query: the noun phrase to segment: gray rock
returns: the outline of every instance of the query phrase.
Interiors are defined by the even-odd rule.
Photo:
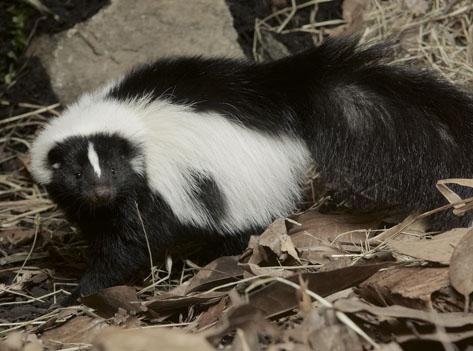
[[[138,63],[149,61],[159,57],[178,55],[215,55],[229,57],[242,57],[243,54],[237,42],[237,35],[233,27],[232,19],[224,0],[112,0],[110,5],[102,10],[86,22],[79,24],[67,31],[51,36],[44,36],[36,39],[32,45],[29,54],[38,56],[50,75],[53,88],[62,103],[69,103],[83,92],[98,87],[110,79],[118,76]]]

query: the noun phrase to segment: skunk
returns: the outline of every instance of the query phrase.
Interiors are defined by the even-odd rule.
[[[430,209],[445,202],[435,188],[436,180],[453,177],[472,177],[473,165],[470,149],[473,138],[473,96],[426,71],[386,63],[385,45],[359,47],[353,38],[328,39],[322,46],[274,62],[256,63],[233,59],[190,57],[163,59],[139,66],[121,78],[94,92],[84,95],[55,119],[39,134],[31,149],[31,171],[37,182],[44,185],[52,198],[80,230],[89,244],[88,269],[81,279],[78,292],[85,296],[100,289],[132,280],[140,270],[149,265],[149,252],[158,257],[174,246],[195,240],[213,256],[240,253],[251,235],[259,232],[275,219],[290,214],[301,199],[304,174],[313,161],[330,187],[346,195],[360,211],[390,209],[404,214]],[[472,216],[455,217],[448,214],[438,219],[437,227],[469,224]]]

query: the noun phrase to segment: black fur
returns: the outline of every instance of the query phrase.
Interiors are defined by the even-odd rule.
[[[224,194],[220,191],[218,186],[214,179],[207,175],[205,175],[195,171],[191,171],[191,175],[195,180],[196,189],[195,187],[194,191],[194,196],[200,204],[203,211],[204,211],[211,215],[209,217],[214,219],[217,224],[223,218],[227,209],[226,199],[224,198]]]
[[[53,180],[46,188],[53,199],[65,212],[68,218],[79,227],[89,244],[88,265],[89,269],[82,277],[78,294],[87,295],[105,287],[132,281],[140,269],[149,266],[149,257],[146,239],[150,242],[154,257],[161,258],[175,247],[186,250],[187,255],[207,260],[223,255],[236,254],[242,250],[248,238],[245,233],[225,238],[208,231],[181,224],[160,196],[152,192],[147,183],[145,175],[141,176],[134,172],[129,161],[141,151],[123,138],[115,135],[97,135],[90,137],[75,137],[69,138],[55,146],[47,155],[50,166],[58,162],[61,167],[55,171]],[[210,178],[200,177],[200,189],[196,189],[196,197],[202,201],[202,206],[218,216],[222,210],[215,207],[224,206],[215,183]],[[98,181],[87,158],[88,142],[93,142],[95,149],[105,164],[101,165],[102,174]],[[89,195],[96,187],[105,185],[112,188],[113,198],[106,202],[97,202]],[[194,247],[198,242],[199,248]]]
[[[196,111],[214,111],[262,133],[276,134],[290,131],[305,140],[324,177],[333,189],[360,211],[388,209],[404,214],[414,211],[422,211],[444,204],[444,200],[435,188],[436,180],[453,177],[471,177],[473,164],[469,151],[473,133],[473,100],[471,95],[427,72],[383,63],[386,51],[380,46],[357,50],[355,41],[350,39],[332,39],[315,49],[271,63],[260,64],[224,59],[182,58],[163,60],[137,68],[112,89],[107,98],[125,101],[151,94],[154,99],[163,98],[177,104],[191,104]],[[144,176],[136,175],[121,157],[128,159],[140,151],[123,139],[96,135],[94,141],[99,153],[107,149],[110,166],[121,167],[118,177],[107,176],[113,186],[114,200],[105,206],[88,206],[88,201],[80,201],[87,188],[73,187],[72,172],[58,176],[48,187],[49,192],[84,233],[90,244],[90,268],[81,281],[80,292],[85,294],[133,279],[137,270],[149,264],[143,228],[135,209],[138,204],[155,255],[160,255],[173,246],[184,244],[191,238],[200,238],[202,246],[209,243],[208,254],[219,255],[239,252],[247,242],[249,232],[224,237],[210,230],[206,231],[179,223],[159,194],[153,194]],[[225,210],[225,201],[214,180],[193,173],[199,180],[195,193],[204,209],[220,217]],[[50,152],[50,163],[58,162],[57,157],[66,157],[71,171],[76,161],[80,165],[86,143],[79,138],[66,141]],[[457,219],[448,214],[448,218],[437,218],[436,227],[466,225],[472,218],[468,215]]]
[[[386,209],[399,210],[403,215],[412,211],[423,211],[444,203],[444,199],[435,188],[436,180],[452,177],[471,177],[473,173],[469,154],[470,142],[473,132],[473,99],[471,94],[441,79],[432,72],[384,63],[389,56],[388,47],[381,45],[358,49],[355,38],[329,39],[319,47],[278,61],[262,64],[220,59],[182,58],[163,60],[137,68],[110,92],[110,97],[123,100],[139,97],[149,92],[155,98],[165,98],[177,104],[191,104],[198,111],[215,111],[265,133],[286,132],[290,130],[303,137],[309,146],[316,164],[335,193],[353,208],[363,211]],[[450,225],[466,225],[471,219],[471,215],[458,218],[446,214]],[[446,225],[445,219],[439,217],[433,227],[439,228]],[[464,196],[473,195],[466,190],[461,190]]]

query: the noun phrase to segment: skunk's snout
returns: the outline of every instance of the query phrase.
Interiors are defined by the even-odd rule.
[[[99,204],[103,204],[108,202],[112,200],[114,196],[113,189],[109,186],[96,186],[93,190],[89,195],[89,199],[94,203]]]
[[[98,198],[102,198],[106,200],[108,200],[112,198],[112,190],[110,187],[104,186],[100,186],[95,188],[95,193]]]

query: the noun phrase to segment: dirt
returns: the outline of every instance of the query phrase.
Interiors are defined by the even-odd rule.
[[[226,0],[234,20],[234,26],[238,34],[238,41],[248,59],[253,59],[253,46],[254,28],[255,20],[264,18],[276,11],[291,5],[291,0],[258,0],[254,1]],[[275,39],[279,42],[286,46],[290,53],[298,53],[314,46],[312,36],[308,33],[296,32],[283,35],[279,34],[275,34]],[[342,18],[342,0],[339,0],[320,4],[315,18],[317,22]],[[296,27],[299,24],[307,23],[310,15],[310,8],[300,10],[296,13],[294,21],[292,25]],[[306,2],[301,0],[297,0],[296,5]]]
[[[20,102],[27,102],[45,105],[57,102],[57,98],[51,88],[48,75],[37,58],[26,58],[25,53],[27,46],[35,36],[56,33],[71,28],[77,23],[84,21],[93,16],[98,11],[109,3],[109,0],[42,0],[42,2],[54,15],[44,14],[24,2],[14,0],[0,1],[0,38],[4,38],[0,47],[0,72],[7,72],[12,69],[16,76],[16,82],[8,86],[2,81],[0,85],[0,99],[7,101],[10,105],[6,106],[2,105],[0,109],[0,118],[16,113],[21,112],[16,105]],[[16,60],[12,55],[18,57]],[[18,21],[23,22],[18,25]]]
[[[8,86],[0,82],[0,98],[10,104],[0,106],[0,118],[22,112],[16,105],[21,102],[35,103],[41,105],[48,105],[58,101],[51,87],[47,73],[39,60],[35,57],[27,58],[24,53],[27,45],[20,51],[18,61],[8,57],[9,52],[18,53],[17,45],[14,41],[17,30],[12,21],[14,16],[20,14],[24,17],[25,22],[23,31],[29,43],[36,36],[46,34],[53,34],[69,29],[77,23],[85,21],[109,3],[110,0],[43,0],[42,2],[54,15],[44,14],[28,5],[14,0],[8,0],[0,2],[0,37],[6,38],[0,47],[0,72],[7,70],[9,66],[14,66],[17,75],[15,84]],[[290,0],[262,0],[250,1],[226,0],[234,20],[234,26],[238,34],[238,41],[248,59],[253,60],[252,45],[253,47],[254,23],[256,18],[263,18],[269,15],[274,11],[290,5]],[[275,34],[275,39],[285,45],[290,53],[296,53],[304,50],[314,45],[311,35],[307,33],[296,32],[288,35]],[[341,1],[320,4],[316,19],[320,21],[341,18]],[[298,10],[294,24],[307,22],[310,10]],[[298,5],[303,0],[297,0]]]

